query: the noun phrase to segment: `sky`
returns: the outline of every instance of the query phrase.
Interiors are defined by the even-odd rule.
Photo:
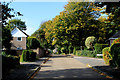
[[[33,34],[37,29],[39,29],[41,23],[46,22],[44,21],[52,20],[52,18],[53,18],[58,15],[59,15],[60,12],[64,10],[64,6],[68,3],[66,2],[12,2],[9,6],[9,7],[14,9],[16,12],[18,11],[22,13],[24,15],[20,17],[14,17],[17,19],[21,19],[23,22],[24,20],[27,27],[27,30],[25,32],[29,35]]]

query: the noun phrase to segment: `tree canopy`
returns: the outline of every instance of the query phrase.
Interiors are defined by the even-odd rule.
[[[23,15],[19,12],[14,12],[14,10],[15,9],[11,8],[8,7],[11,2],[9,3],[4,2],[0,4],[2,4],[2,48],[5,48],[10,49],[11,46],[10,41],[12,40],[12,36],[10,30],[11,29],[6,28],[7,23],[8,24],[7,20],[13,18],[11,17],[19,16]],[[11,13],[12,12],[14,13]]]
[[[13,20],[9,20],[7,26],[6,27],[10,29],[11,30],[12,30],[16,27],[20,28],[22,30],[26,30],[26,27],[25,22],[20,19],[11,19]]]
[[[107,36],[112,36],[110,35],[114,33],[113,31],[115,30],[119,30],[120,29],[116,27],[120,25],[118,25],[114,27],[112,27],[113,25],[113,23],[111,27],[108,26],[110,25],[106,23],[110,21],[108,20],[110,19],[102,17],[101,14],[105,11],[101,11],[107,9],[105,8],[101,8],[97,6],[95,2],[68,2],[67,6],[66,4],[64,8],[64,9],[61,13],[51,20],[44,22],[46,23],[41,24],[40,28],[32,35],[41,35],[39,38],[44,41],[45,40],[48,42],[46,43],[50,43],[55,46],[59,48],[68,50],[68,48],[72,47],[72,48],[76,47],[85,46],[85,39],[90,36],[92,36],[96,37],[97,41],[97,42],[101,43],[105,43],[105,42],[109,37]],[[44,38],[42,37],[41,33],[44,34]],[[111,33],[108,33],[112,30],[113,30]],[[118,14],[117,12],[116,14]]]

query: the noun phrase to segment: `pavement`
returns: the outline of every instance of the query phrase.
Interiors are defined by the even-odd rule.
[[[43,57],[45,58],[40,58],[34,62],[21,62],[19,67],[17,67],[13,69],[11,69],[11,70],[6,77],[1,80],[28,80],[28,79],[40,66],[44,60],[46,60],[47,57]]]
[[[83,63],[78,60],[74,58],[67,57],[63,55],[53,55],[53,57],[49,58],[49,59],[46,63],[41,65],[41,68],[37,73],[32,80],[111,80],[107,78],[105,76],[101,75],[88,67],[86,64],[86,62]]]

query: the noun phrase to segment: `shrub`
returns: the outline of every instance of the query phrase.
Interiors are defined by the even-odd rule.
[[[15,56],[9,55],[4,52],[2,52],[2,70],[3,78],[5,74],[6,75],[9,71],[10,69],[15,68],[15,67],[20,65],[20,58],[17,56]]]
[[[120,43],[120,38],[116,39],[112,42],[112,45],[116,43]]]
[[[80,51],[82,50],[77,50],[76,52],[77,56],[81,56],[92,57],[96,57],[96,54],[91,50],[84,50]]]
[[[36,53],[32,51],[29,51],[29,60],[31,61],[36,59]]]
[[[93,36],[89,36],[91,37],[87,37],[85,41],[85,46],[89,49],[93,49],[93,46],[95,42],[95,37]]]
[[[107,45],[109,44],[99,44],[97,42],[94,46],[95,50],[95,53],[98,54],[102,54],[102,49],[109,46]]]
[[[27,40],[27,48],[30,49],[38,49],[36,48],[40,47],[40,43],[36,38],[28,37]]]
[[[61,49],[61,53],[65,53],[65,48],[63,46]]]
[[[20,59],[21,62],[26,61],[32,61],[36,59],[36,53],[30,50],[23,50],[21,57],[21,61]]]
[[[69,54],[73,52],[73,49],[71,45],[69,47],[68,46]]]
[[[103,58],[106,64],[110,64],[110,62],[112,58],[110,53],[109,52],[109,47],[106,47],[102,50]]]
[[[74,47],[73,54],[76,55],[76,47]]]
[[[111,66],[120,67],[120,43],[117,43],[113,44],[110,48],[110,53],[112,57],[112,59]]]

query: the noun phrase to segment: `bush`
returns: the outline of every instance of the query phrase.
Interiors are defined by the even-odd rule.
[[[61,48],[61,53],[65,53],[66,52],[64,47]]]
[[[120,43],[120,38],[116,39],[112,42],[112,45],[118,43]]]
[[[74,47],[73,54],[76,55],[76,47]]]
[[[20,58],[17,56],[15,56],[9,55],[4,52],[2,52],[2,73],[4,78],[4,75],[8,73],[10,69],[15,68],[15,67],[20,65]]]
[[[71,45],[69,47],[68,46],[69,54],[73,52],[73,49]]]
[[[95,50],[95,53],[98,54],[102,54],[102,49],[109,46],[107,45],[109,44],[99,44],[97,42],[94,46]]]
[[[110,64],[110,62],[112,58],[110,53],[109,52],[109,47],[107,47],[102,50],[103,58],[106,64]]]
[[[32,61],[36,59],[36,53],[30,50],[23,50],[21,57],[21,61],[20,59],[21,62],[26,61],[24,62],[28,61]]]
[[[91,37],[87,37],[85,41],[85,46],[89,49],[93,49],[93,46],[95,42],[95,37],[93,36],[89,36]]]
[[[90,57],[94,57],[95,59],[96,55],[92,50],[84,50],[80,51],[82,50],[77,50],[76,52],[77,56],[83,56]]]
[[[61,48],[61,53],[68,54],[69,53],[68,46],[65,46]]]
[[[120,67],[120,43],[115,43],[117,44],[113,44],[110,48],[110,53],[112,57],[112,59],[111,66]]]
[[[40,43],[36,38],[28,37],[27,40],[27,48],[30,49],[38,49],[36,48],[40,47]]]

